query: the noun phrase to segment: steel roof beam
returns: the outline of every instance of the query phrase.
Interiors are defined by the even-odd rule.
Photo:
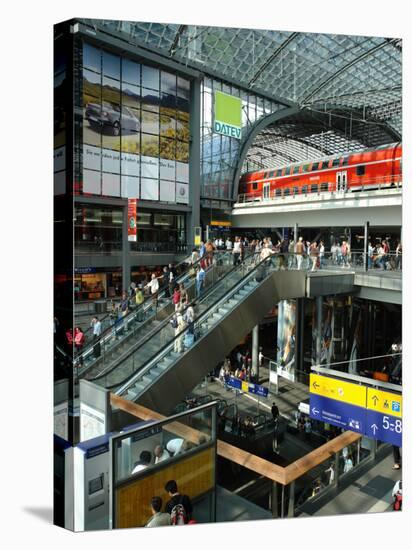
[[[398,40],[399,39],[392,39],[386,42],[386,40],[365,52],[342,67],[337,71],[322,82],[304,98],[301,102],[303,106],[322,89],[339,76],[350,68],[379,50]]]

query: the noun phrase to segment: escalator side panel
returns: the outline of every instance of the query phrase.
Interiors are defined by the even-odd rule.
[[[138,403],[166,415],[170,414],[175,406],[238,344],[241,339],[245,337],[279,301],[285,299],[300,298],[305,296],[305,285],[306,273],[299,271],[275,271],[252,291],[249,295],[232,310],[191,348],[183,354],[181,358],[140,396]]]

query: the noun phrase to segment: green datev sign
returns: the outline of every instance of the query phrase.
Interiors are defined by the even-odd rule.
[[[213,131],[220,134],[238,139],[241,139],[242,104],[241,98],[229,95],[223,92],[215,91],[214,96],[214,108]]]

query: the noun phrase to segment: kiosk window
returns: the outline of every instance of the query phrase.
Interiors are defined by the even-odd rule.
[[[357,166],[356,171],[356,175],[361,176],[363,176],[365,173],[365,166],[363,165],[359,166]]]

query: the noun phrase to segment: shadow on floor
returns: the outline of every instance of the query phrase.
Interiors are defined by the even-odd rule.
[[[22,509],[26,512],[38,518],[47,523],[52,524],[53,522],[53,511],[52,507],[26,507]]]

